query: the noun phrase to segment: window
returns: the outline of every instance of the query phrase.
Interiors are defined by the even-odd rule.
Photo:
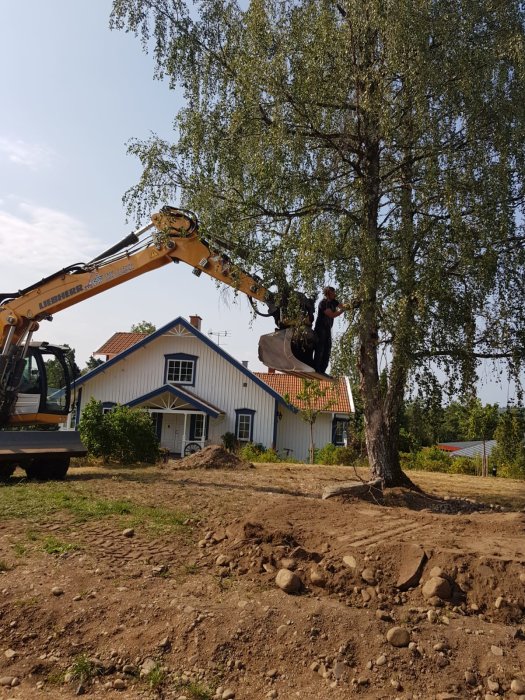
[[[169,383],[178,384],[195,385],[195,377],[196,363],[198,358],[196,356],[180,353],[165,356],[165,381]]]
[[[192,414],[190,420],[190,429],[189,440],[203,440],[206,436],[207,420],[207,416],[200,414]]]
[[[155,433],[159,440],[161,439],[162,428],[163,414],[155,411],[151,411],[150,414]]]
[[[253,438],[253,427],[255,410],[250,409],[236,409],[236,426],[235,433],[238,440],[242,442],[251,442]]]
[[[116,403],[107,401],[102,403],[102,410],[103,414],[105,414],[111,412],[116,405]]]
[[[333,418],[332,425],[332,441],[334,445],[342,446],[347,444],[347,435],[349,419],[345,418],[337,417],[337,416]]]

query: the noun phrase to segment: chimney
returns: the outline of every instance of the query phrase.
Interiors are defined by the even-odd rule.
[[[242,363],[243,367],[248,368],[248,361],[246,360],[242,360]]]
[[[268,367],[268,373],[271,374],[275,374],[276,372],[275,368],[271,367]]]
[[[198,330],[200,331],[201,329],[201,325],[202,319],[200,316],[196,315],[190,315],[189,318],[190,324]]]

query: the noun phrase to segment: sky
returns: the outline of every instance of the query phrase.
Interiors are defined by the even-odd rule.
[[[127,235],[135,227],[127,222],[121,196],[140,178],[140,163],[126,152],[126,144],[131,138],[146,139],[152,132],[172,140],[172,121],[181,104],[179,96],[164,83],[153,79],[153,57],[144,53],[137,37],[109,28],[111,0],[23,0],[0,0],[0,92],[3,104],[0,113],[0,292],[21,290],[65,266],[88,261]],[[115,332],[131,330],[132,325],[146,319],[158,328],[179,316],[199,315],[202,319],[202,331],[234,357],[256,371],[265,371],[257,356],[258,336],[274,331],[272,319],[253,319],[246,298],[217,290],[215,282],[204,274],[196,278],[187,265],[170,265],[137,278],[56,314],[51,322],[43,322],[34,339],[68,345],[75,349],[77,363],[82,369],[91,355]],[[499,385],[494,382],[491,367],[481,369],[485,383],[480,391],[481,399],[506,405],[513,392],[505,380]],[[335,333],[345,328],[343,318],[336,320]]]
[[[153,57],[143,52],[139,40],[132,35],[109,29],[110,0],[25,0],[19,4],[10,0],[0,0],[2,22],[0,26],[0,92],[3,104],[0,116],[0,292],[17,291],[68,265],[89,260],[134,230],[134,222],[127,223],[121,196],[140,179],[139,161],[126,154],[126,143],[133,138],[146,138],[153,132],[165,138],[172,138],[172,121],[182,102],[167,84],[153,79]],[[153,271],[56,314],[51,322],[44,322],[33,338],[72,346],[79,367],[116,331],[130,331],[133,324],[146,320],[159,327],[179,316],[199,315],[202,319],[202,331],[238,360],[247,360],[251,370],[266,370],[257,358],[258,337],[275,329],[271,318],[253,320],[247,300],[217,289],[214,280],[204,275],[198,278],[183,264]]]

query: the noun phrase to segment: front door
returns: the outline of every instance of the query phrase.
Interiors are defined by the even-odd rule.
[[[184,425],[184,415],[173,413],[165,413],[163,416],[161,438],[161,447],[169,450],[170,453],[181,454]]]

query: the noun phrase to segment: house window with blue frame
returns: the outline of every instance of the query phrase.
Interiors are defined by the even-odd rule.
[[[244,409],[236,409],[236,419],[235,434],[238,441],[243,442],[253,442],[253,436],[254,418],[255,410],[243,408]]]
[[[117,404],[113,402],[106,401],[102,403],[102,410],[103,414],[109,413],[110,412],[114,409]]]
[[[332,443],[337,446],[346,446],[348,438],[348,431],[349,419],[344,417],[334,416],[332,423]]]
[[[165,383],[180,384],[195,386],[195,380],[197,360],[197,356],[181,353],[174,353],[176,354],[165,355]]]
[[[208,433],[209,416],[202,414],[192,414],[190,420],[190,429],[189,440],[195,440],[200,441],[204,439],[207,439]]]

